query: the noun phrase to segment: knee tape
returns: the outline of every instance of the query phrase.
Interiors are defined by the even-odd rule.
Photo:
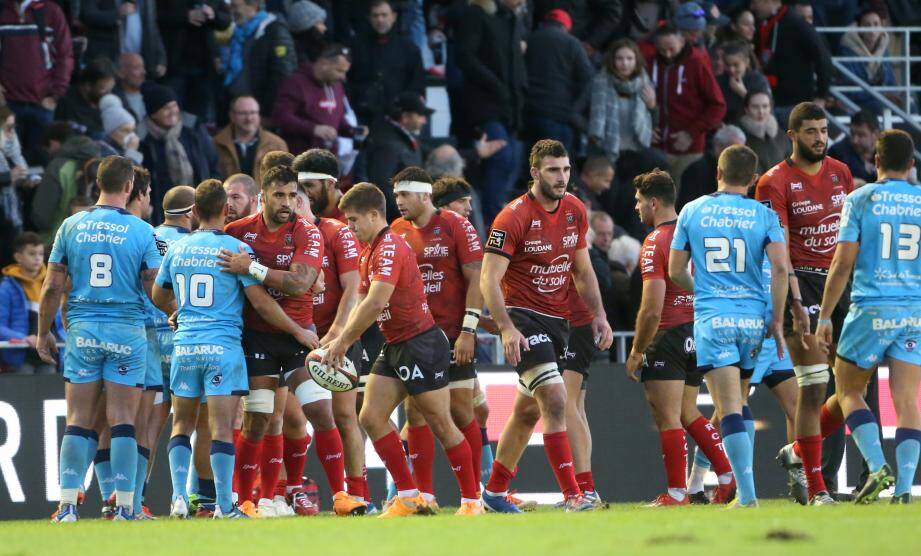
[[[318,385],[314,380],[310,379],[303,382],[295,389],[294,394],[301,406],[324,400],[328,400],[332,398],[332,393]]]
[[[243,398],[244,412],[272,414],[274,411],[274,405],[275,391],[267,389],[259,389],[250,391],[248,395]]]
[[[527,396],[532,397],[537,388],[550,384],[563,384],[564,381],[559,371],[556,363],[545,363],[534,367],[523,372],[520,377],[518,387],[518,391]]]
[[[466,389],[473,390],[475,386],[475,379],[473,378],[449,382],[448,389]],[[474,406],[478,405],[474,401]]]
[[[829,368],[827,364],[816,364],[814,365],[802,365],[794,366],[794,372],[796,376],[799,387],[829,383],[830,377]]]
[[[474,396],[473,401],[473,406],[478,407],[486,403],[487,400],[485,392],[481,391]]]

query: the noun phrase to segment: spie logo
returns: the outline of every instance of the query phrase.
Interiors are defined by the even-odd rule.
[[[573,233],[563,237],[562,245],[564,249],[575,248],[577,242],[578,236],[576,233]]]

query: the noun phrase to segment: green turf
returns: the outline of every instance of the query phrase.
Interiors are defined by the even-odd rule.
[[[691,554],[780,555],[809,554],[813,556],[851,554],[878,556],[885,554],[921,555],[921,503],[909,506],[891,506],[887,503],[859,507],[849,504],[836,507],[805,508],[786,501],[768,501],[756,510],[731,511],[721,507],[695,507],[647,509],[621,503],[607,511],[568,515],[552,509],[518,516],[490,515],[477,518],[458,518],[446,513],[438,516],[395,519],[315,517],[240,522],[197,520],[179,522],[162,519],[155,522],[121,523],[86,520],[77,524],[54,525],[37,521],[0,522],[0,555],[54,554],[103,555],[204,554],[290,556],[314,555],[401,556],[547,555],[667,554],[673,556]]]

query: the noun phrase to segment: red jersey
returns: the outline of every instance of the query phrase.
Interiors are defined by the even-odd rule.
[[[323,238],[318,228],[301,218],[285,224],[274,231],[269,231],[265,224],[262,213],[258,212],[230,223],[225,226],[226,233],[248,244],[254,252],[256,261],[271,269],[289,271],[291,264],[301,264],[315,269],[320,273],[323,254]],[[310,293],[297,296],[289,296],[272,288],[266,288],[268,293],[276,300],[287,315],[299,325],[306,328],[313,324],[313,300]],[[244,310],[244,327],[266,332],[281,332],[276,328],[270,325],[247,303]]]
[[[570,285],[568,289],[569,321],[570,329],[587,325],[592,322],[594,315],[582,298],[577,289],[573,280],[570,280]]]
[[[659,225],[646,237],[642,246],[639,264],[643,281],[658,279],[664,280],[666,287],[658,331],[694,321],[694,295],[674,283],[668,276],[669,255],[677,220],[673,220]]]
[[[425,228],[417,228],[410,222],[401,217],[392,222],[391,229],[404,238],[415,251],[417,263],[423,279],[425,290],[435,323],[442,329],[451,341],[459,336],[466,305],[467,284],[462,271],[463,265],[482,261],[482,248],[476,231],[468,220],[451,211],[437,210]]]
[[[511,260],[502,281],[502,289],[507,307],[527,309],[539,313],[564,319],[569,317],[568,290],[576,250],[586,247],[587,216],[584,204],[572,194],[567,193],[552,212],[546,211],[529,191],[503,208],[494,221],[485,248],[486,252],[502,255]]]
[[[385,227],[372,242],[363,250],[360,260],[360,278],[359,293],[363,295],[368,293],[371,282],[379,281],[394,285],[394,290],[387,305],[377,319],[382,334],[388,344],[403,342],[428,330],[434,326],[434,321],[430,311],[414,251],[404,239],[391,231],[390,227]]]
[[[317,327],[317,332],[320,337],[326,334],[334,321],[343,292],[339,279],[342,274],[358,270],[359,254],[358,242],[354,235],[348,227],[340,221],[328,218],[318,218],[316,224],[320,231],[324,241],[324,253],[322,261],[325,288],[324,292],[313,295],[314,310],[313,319]]]
[[[779,162],[758,180],[756,198],[774,209],[779,215],[782,225],[789,228],[790,255],[792,264],[795,268],[816,269],[826,271],[830,266],[837,243],[840,215],[846,195],[854,190],[852,174],[845,164],[833,158],[825,156],[819,173],[813,176],[806,175],[789,159]]]
[[[329,215],[322,218],[327,218],[335,220],[347,224],[347,220],[343,212],[339,209],[338,205],[334,205],[331,209],[327,211]]]

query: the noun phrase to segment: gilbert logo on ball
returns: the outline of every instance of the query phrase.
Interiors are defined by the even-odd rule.
[[[309,372],[314,381],[322,387],[333,392],[342,392],[354,389],[359,384],[359,377],[352,361],[345,356],[339,368],[320,363],[326,351],[319,348],[312,351],[306,358],[306,364]]]

